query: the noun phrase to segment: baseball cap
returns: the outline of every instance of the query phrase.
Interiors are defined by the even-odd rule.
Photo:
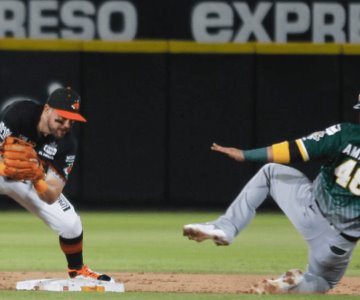
[[[79,94],[69,87],[64,88],[59,88],[53,91],[49,96],[47,103],[51,108],[55,109],[56,113],[60,115],[61,117],[75,121],[86,122],[86,119],[79,113],[80,105],[80,98]]]
[[[357,105],[356,103],[353,107],[354,110],[360,110],[360,95],[359,93]]]

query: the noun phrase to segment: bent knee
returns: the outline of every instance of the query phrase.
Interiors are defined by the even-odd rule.
[[[63,225],[61,229],[61,232],[59,232],[59,235],[65,238],[69,239],[78,237],[82,232],[83,231],[82,226],[81,220],[79,216],[77,214],[76,217],[75,217],[70,220],[69,220],[64,224]]]

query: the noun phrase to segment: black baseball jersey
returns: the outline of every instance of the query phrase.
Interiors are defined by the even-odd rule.
[[[46,136],[46,137],[39,134],[37,128],[44,105],[28,100],[18,101],[6,107],[0,114],[0,143],[4,140],[6,136],[10,135],[18,137],[35,144],[35,149],[40,159],[45,162],[45,166],[46,168],[50,166],[65,180],[67,180],[70,173],[76,157],[77,143],[74,134],[70,130],[62,139],[55,139],[55,137],[51,135]]]

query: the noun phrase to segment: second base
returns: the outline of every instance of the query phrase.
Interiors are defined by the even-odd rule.
[[[16,285],[16,290],[39,291],[37,290],[46,291],[54,291],[59,292],[70,291],[68,292],[77,291],[83,291],[106,292],[125,292],[124,283],[111,283],[97,280],[81,279],[37,279],[35,280],[19,281]]]

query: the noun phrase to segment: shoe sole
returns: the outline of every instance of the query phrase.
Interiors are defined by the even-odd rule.
[[[189,240],[194,240],[198,242],[201,242],[207,239],[210,239],[214,241],[216,245],[221,246],[225,246],[229,245],[229,242],[223,239],[223,238],[216,235],[210,235],[199,230],[191,228],[183,228],[183,236],[187,236]]]

